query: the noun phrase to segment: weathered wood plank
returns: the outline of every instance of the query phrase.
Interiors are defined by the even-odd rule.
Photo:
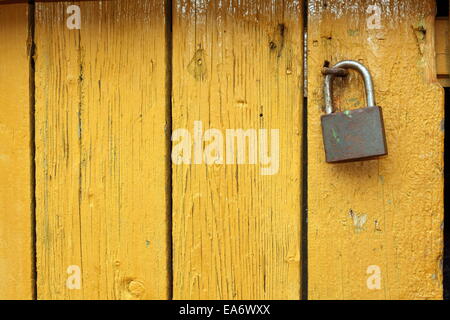
[[[436,21],[436,56],[437,72],[438,76],[444,76],[449,77],[450,73],[449,68],[450,70],[450,56],[448,47],[449,43],[449,22],[448,18],[438,18]]]
[[[165,131],[168,122],[166,29],[165,24],[165,5],[164,1],[122,0],[101,2],[77,2],[81,15],[81,30],[69,29],[66,24],[68,3],[37,3],[36,30],[37,59],[36,64],[37,220],[38,299],[164,299],[169,297],[168,195],[167,191],[169,162],[168,153],[168,136]],[[69,266],[72,272],[80,267],[82,279],[80,290],[69,288],[66,284]]]
[[[33,267],[33,207],[32,196],[33,192],[32,175],[32,149],[31,140],[32,130],[30,118],[31,114],[30,83],[28,8],[28,4],[11,4],[0,6],[0,42],[2,46],[0,54],[0,202],[0,299],[31,299],[33,295],[34,282]]]
[[[434,0],[394,1],[327,1],[327,8],[322,1],[310,0],[309,7],[308,69],[309,73],[308,143],[309,147],[308,193],[309,299],[442,299],[443,195],[443,123],[444,113],[443,92],[436,80],[434,41]],[[383,159],[366,162],[331,165],[325,163],[320,124],[323,80],[320,70],[326,60],[333,64],[344,59],[360,60],[372,71],[378,104],[383,107],[389,152],[389,156]],[[335,103],[340,110],[365,106],[361,81],[354,72],[347,80],[335,80]],[[378,26],[376,13],[379,9],[381,14]],[[381,281],[378,288],[377,278]]]
[[[436,19],[436,63],[438,79],[443,86],[446,87],[450,86],[450,52],[449,48],[450,42],[450,26],[448,17],[444,18],[440,17]]]
[[[173,165],[173,244],[174,298],[181,299],[300,299],[301,150],[303,77],[302,3],[298,1],[232,1],[228,2],[206,1],[180,1],[174,3],[173,44],[173,127],[175,131],[173,159],[186,163]],[[255,164],[247,157],[241,165],[231,160],[231,151],[226,149],[226,130],[255,130],[256,137],[247,144],[255,153]],[[273,156],[271,163],[262,164],[256,139],[269,144],[269,155]],[[271,144],[276,142],[276,134],[272,130],[279,130],[279,153]],[[267,129],[268,140],[258,135],[259,129]],[[184,143],[186,148],[183,155],[180,150]],[[204,159],[201,151],[206,151],[208,156]],[[274,163],[279,155],[279,168]],[[195,122],[200,129],[194,133]],[[208,130],[207,138],[200,136]],[[188,142],[190,135],[193,146]]]

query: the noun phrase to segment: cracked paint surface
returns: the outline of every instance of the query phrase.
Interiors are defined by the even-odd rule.
[[[444,115],[443,91],[436,80],[434,61],[434,0],[389,1],[323,1],[309,0],[308,68],[309,72],[308,95],[308,167],[308,258],[309,272],[308,287],[310,299],[442,299],[442,270],[439,265],[443,244],[441,225],[443,220],[443,132],[440,125]],[[325,60],[332,64],[345,59],[357,60],[368,67],[373,77],[377,102],[383,109],[389,153],[386,158],[364,162],[330,165],[325,163],[320,124],[323,78],[320,71]],[[341,111],[357,107],[350,101],[365,101],[362,79],[352,70],[348,78],[334,80],[334,105]],[[380,266],[382,281],[380,290],[370,290],[366,285],[367,276],[365,272],[369,265]],[[369,5],[378,5],[381,10],[381,29],[368,29],[366,21],[368,15],[366,10]],[[342,213],[348,213],[350,208],[355,208],[359,214],[353,214],[351,226],[342,222]],[[358,34],[348,30],[359,30]]]
[[[124,0],[80,2],[82,30],[69,30],[66,26],[66,3],[36,2],[36,172],[37,270],[39,275],[37,285],[39,299],[165,299],[169,298],[168,203],[167,185],[169,164],[166,125],[168,121],[167,72],[165,10],[164,1]],[[68,265],[80,266],[82,275],[83,290],[68,290],[65,285]]]

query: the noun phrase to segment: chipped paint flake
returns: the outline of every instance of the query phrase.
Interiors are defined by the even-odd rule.
[[[363,231],[364,229],[364,225],[366,224],[367,220],[367,214],[359,214],[350,209],[349,214],[349,215],[353,221],[354,229],[356,233],[359,233]]]

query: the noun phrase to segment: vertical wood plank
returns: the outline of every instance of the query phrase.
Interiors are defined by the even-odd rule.
[[[450,59],[448,46],[449,46],[449,17],[438,17],[436,23],[436,59],[437,71],[438,77],[447,78],[450,76]]]
[[[169,297],[168,195],[167,191],[169,170],[167,125],[168,119],[165,1],[122,0],[64,3],[37,3],[36,30],[37,57],[36,64],[37,218],[38,299],[165,299]],[[81,30],[71,30],[66,27],[67,7],[75,3],[81,10]],[[79,290],[69,288],[66,284],[68,277],[77,275],[66,273],[70,265],[81,268],[82,285]]]
[[[303,79],[302,1],[200,1],[180,0],[174,2],[173,45],[173,126],[175,132],[172,157],[177,161],[183,158],[186,164],[173,164],[173,245],[174,299],[300,299],[301,150]],[[227,156],[231,156],[230,150],[226,150],[227,130],[254,130],[267,129],[269,154],[276,157],[278,153],[270,145],[277,139],[271,130],[279,130],[279,168],[273,168],[273,174],[263,175],[261,157],[253,165],[248,156],[243,164],[227,164]],[[258,153],[263,150],[248,138],[248,146]],[[210,158],[203,158],[203,151],[207,152]],[[208,132],[211,136],[201,137],[210,129],[215,129]],[[194,133],[195,122],[198,130]]]
[[[450,22],[450,12],[448,12],[446,17],[438,16],[436,20],[436,30],[435,34],[436,40],[436,60],[438,79],[443,87],[450,87]],[[448,1],[450,5],[450,1],[446,0],[437,0],[443,2]]]
[[[0,299],[31,299],[33,295],[34,282],[33,267],[33,237],[32,222],[33,218],[32,189],[32,165],[30,114],[30,72],[28,16],[28,4],[9,4],[0,6],[0,42],[2,46],[0,54],[0,222]]]
[[[395,1],[327,1],[309,0],[308,68],[309,72],[308,142],[309,148],[308,193],[309,299],[442,299],[443,195],[443,128],[444,110],[443,91],[435,79],[434,24],[435,2],[431,0]],[[383,107],[389,152],[389,156],[383,159],[364,162],[333,165],[325,163],[320,124],[323,80],[320,70],[326,60],[333,64],[344,59],[358,60],[369,68],[373,76],[378,104]],[[347,80],[335,80],[335,106],[341,110],[365,106],[361,79],[353,72]],[[381,14],[378,28],[375,14],[379,8]],[[377,285],[378,274],[381,282]]]

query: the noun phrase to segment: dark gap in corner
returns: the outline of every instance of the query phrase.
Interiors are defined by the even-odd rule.
[[[437,17],[447,17],[449,14],[449,1],[447,0],[438,0],[436,1],[437,5]]]
[[[172,130],[172,91],[173,77],[172,73],[173,65],[173,35],[172,31],[173,17],[173,12],[172,0],[166,0],[165,9],[166,24],[165,28],[166,44],[166,107],[166,139],[167,143],[166,152],[167,157],[166,161],[167,169],[166,167],[167,183],[166,191],[167,199],[167,239],[168,243],[167,254],[168,290],[168,300],[173,300],[173,223],[172,225],[173,203],[172,194],[173,188],[172,163],[171,158],[172,144],[171,140]]]
[[[308,216],[308,142],[308,137],[307,133],[308,129],[307,122],[307,112],[308,100],[305,96],[303,107],[303,119],[302,142],[302,197],[301,220],[301,293],[301,300],[308,300],[308,222],[307,224]]]
[[[0,5],[9,5],[13,4],[28,3],[30,4],[31,3],[35,1],[27,0],[5,0],[0,2]]]
[[[307,49],[308,25],[308,8],[307,1],[303,1],[303,15],[304,27],[303,31],[304,41],[303,67],[304,71],[303,73],[304,77],[303,82],[303,94],[302,131],[302,148],[301,152],[302,162],[302,176],[301,197],[302,201],[301,210],[301,286],[300,298],[303,300],[308,300],[308,226],[307,222],[308,210],[308,133],[308,100],[307,96],[308,90],[307,82],[308,84],[307,73],[308,68]]]
[[[444,246],[443,269],[443,280],[444,300],[450,300],[450,199],[444,196]],[[444,195],[450,188],[450,168],[446,164],[450,163],[450,148],[449,150],[450,142],[450,130],[445,130],[445,140],[444,167]],[[449,117],[450,113],[450,89],[448,86],[445,90],[445,114],[444,127],[448,122]]]
[[[37,300],[37,247],[36,242],[37,238],[36,229],[36,198],[35,194],[36,186],[36,170],[35,157],[36,153],[35,136],[36,136],[35,129],[35,107],[36,103],[35,94],[35,53],[36,49],[35,42],[35,1],[29,0],[28,3],[28,46],[29,68],[29,103],[30,121],[29,125],[30,129],[30,176],[31,180],[30,184],[31,202],[30,206],[31,216],[31,227],[32,273],[31,277],[33,282],[32,295],[33,300]]]

